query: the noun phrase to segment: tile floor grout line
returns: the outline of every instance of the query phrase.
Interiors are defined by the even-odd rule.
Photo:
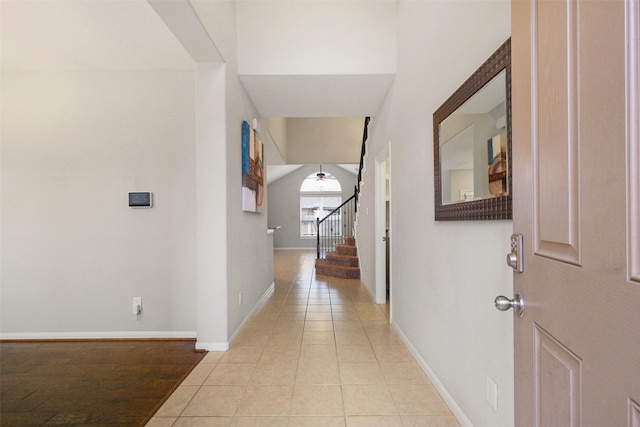
[[[325,280],[316,278],[313,268],[311,275],[303,274],[303,269],[310,268],[306,260],[312,258],[310,254],[298,258],[298,270],[286,272],[293,278],[287,289],[283,286],[274,288],[272,296],[282,296],[282,300],[274,304],[271,310],[278,315],[268,315],[270,325],[267,329],[268,339],[259,345],[261,353],[255,363],[252,373],[245,384],[244,393],[230,421],[235,426],[234,421],[251,385],[251,378],[256,371],[259,363],[264,360],[266,349],[279,325],[294,331],[299,330],[300,334],[295,341],[294,347],[298,348],[297,356],[295,360],[295,373],[287,395],[289,404],[287,414],[282,416],[284,425],[293,425],[298,422],[325,423],[321,415],[305,414],[304,411],[294,414],[294,397],[299,386],[303,388],[308,384],[298,383],[304,347],[323,335],[313,332],[331,332],[331,357],[335,360],[342,410],[342,416],[336,416],[335,420],[340,419],[343,426],[351,426],[353,422],[359,425],[369,417],[380,417],[385,420],[396,420],[402,425],[407,425],[406,416],[399,408],[397,402],[398,397],[391,393],[391,385],[400,386],[414,384],[402,378],[385,376],[382,369],[384,362],[393,363],[388,354],[383,361],[380,352],[390,345],[395,345],[391,335],[385,339],[384,332],[391,332],[382,328],[381,315],[388,320],[388,313],[376,305],[372,305],[371,297],[360,289],[354,289],[341,280],[331,283]],[[362,415],[356,412],[347,415],[347,398],[343,376],[346,363],[371,363],[375,363],[382,377],[382,382],[371,384],[365,383],[352,385],[365,387],[367,386],[384,387],[377,390],[385,390],[390,399],[386,405],[394,415],[390,415],[383,412],[379,415],[365,415],[370,409],[356,409],[356,411],[364,411]],[[373,357],[370,362],[361,361],[347,362],[340,362],[340,347],[349,345],[348,340],[359,336],[367,340],[365,346]],[[301,295],[306,295],[302,319],[298,320],[299,316],[293,315],[289,318],[285,313],[285,308]],[[330,331],[326,331],[326,327],[319,323],[324,316],[307,317],[311,313],[322,313],[328,312]],[[356,321],[360,331],[350,331],[350,323],[342,323],[340,331],[336,327],[338,321],[347,322]],[[332,385],[321,380],[313,381],[310,386]],[[350,307],[338,316],[339,311],[333,310],[338,305]],[[309,304],[312,299],[328,299],[328,304],[318,301],[312,301],[320,304]],[[310,366],[317,365],[321,359],[310,359]],[[447,414],[447,425],[457,425]],[[246,420],[242,422],[260,422],[257,414],[255,420]],[[305,345],[305,334],[310,339]],[[281,278],[284,274],[280,272],[276,275]],[[273,420],[274,415],[264,416]],[[322,305],[327,306],[329,311],[321,307]],[[374,339],[381,331],[383,334]],[[213,369],[207,377],[213,375]],[[391,384],[392,380],[399,382]],[[278,344],[271,344],[277,348]],[[324,339],[319,339],[319,344]],[[320,381],[317,385],[315,381]]]

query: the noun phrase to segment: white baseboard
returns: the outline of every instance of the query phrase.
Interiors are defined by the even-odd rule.
[[[197,341],[195,347],[197,350],[214,351],[227,351],[229,348],[229,343],[227,342],[201,342]]]
[[[473,425],[444,386],[435,373],[421,356],[404,333],[396,324],[392,323],[392,325],[400,337],[429,379],[437,390],[452,413],[462,427],[473,427]]]
[[[229,342],[233,341],[237,334],[242,328],[247,321],[253,316],[258,309],[265,301],[274,290],[275,288],[275,282],[272,283],[265,291],[261,297],[253,307],[244,319],[231,337],[230,336]]]
[[[272,282],[258,301],[250,311],[230,338],[228,342],[222,342],[218,343],[214,342],[196,342],[196,349],[200,350],[213,351],[228,351],[230,344],[241,329],[244,325],[252,316],[273,291],[275,288],[275,282]]]
[[[293,250],[314,251],[317,249],[314,247],[274,247],[274,250],[288,250],[286,251]]]
[[[370,289],[361,279],[362,284],[368,292],[373,302],[377,303],[375,304],[381,305],[376,300],[375,290]],[[362,277],[362,274],[361,275]]]
[[[192,339],[196,338],[196,331],[119,331],[117,332],[52,332],[18,333],[0,333],[0,340],[66,340],[101,339],[109,340],[112,339]]]

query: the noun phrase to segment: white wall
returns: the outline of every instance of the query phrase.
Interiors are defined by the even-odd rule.
[[[241,75],[313,75],[336,74],[386,74],[395,72],[396,50],[396,1],[358,1],[338,2],[316,1],[237,1],[238,18],[238,43],[239,59],[238,70]],[[353,37],[355,27],[360,37]]]
[[[268,219],[270,226],[281,226],[282,228],[275,231],[274,236],[274,248],[315,248],[317,243],[315,239],[300,238],[300,187],[304,179],[309,175],[318,171],[318,165],[306,165],[269,184],[268,189],[269,198]],[[357,177],[353,174],[340,167],[333,165],[323,165],[323,171],[335,175],[342,187],[342,201],[346,200],[353,195]]]
[[[267,215],[243,212],[241,208],[241,127],[242,119],[251,123],[253,118],[260,118],[237,78],[236,27],[236,3],[232,1],[193,1],[193,5],[201,20],[225,60],[224,71],[226,78],[224,88],[224,95],[226,100],[224,121],[225,127],[225,149],[217,152],[218,157],[224,152],[222,159],[226,160],[226,172],[224,178],[226,185],[226,193],[225,200],[219,200],[218,209],[226,204],[225,232],[226,248],[225,252],[227,271],[226,284],[227,334],[230,338],[273,282],[273,243],[272,236],[267,234]],[[242,291],[243,303],[239,305],[239,295]],[[268,207],[268,191],[265,199]]]
[[[511,271],[503,264],[512,227],[509,221],[438,223],[433,222],[432,112],[510,35],[508,1],[457,1],[401,2],[397,13],[393,2],[341,2],[339,14],[330,2],[283,2],[290,14],[272,8],[272,2],[192,2],[226,62],[205,70],[227,99],[223,113],[224,129],[216,128],[214,144],[226,145],[224,170],[217,171],[226,183],[222,217],[213,230],[225,229],[225,242],[215,242],[211,252],[197,253],[197,235],[196,179],[196,83],[193,71],[15,73],[2,75],[2,196],[1,333],[81,333],[183,333],[200,325],[201,310],[215,311],[220,298],[226,298],[226,324],[216,323],[231,335],[272,281],[270,238],[266,235],[267,217],[240,211],[240,122],[257,116],[235,76],[250,64],[236,65],[236,3],[248,20],[239,20],[237,45],[253,60],[252,74],[395,72],[394,86],[372,124],[358,231],[359,247],[367,247],[367,229],[373,229],[373,158],[391,142],[392,241],[392,321],[440,386],[464,425],[513,426],[513,348],[511,315],[495,311],[492,299],[499,294],[511,295]],[[198,283],[196,261],[226,264],[224,284]],[[154,191],[156,206],[148,210],[130,210],[126,205],[126,192],[137,189]],[[340,36],[358,24],[370,29],[370,37],[357,46],[342,46]],[[497,413],[485,401],[485,380],[488,375],[499,384],[499,401]],[[373,286],[373,253],[360,251],[365,285]],[[341,17],[333,28],[312,28],[310,17]],[[144,313],[138,321],[131,313],[131,296],[142,296]],[[279,26],[283,19],[298,25],[297,37]],[[383,49],[389,59],[371,64],[368,58],[381,59],[377,49]],[[196,299],[203,294],[216,302],[199,301],[196,320]],[[225,333],[215,330],[213,340],[225,339]],[[237,303],[241,290],[246,300],[241,307]],[[214,257],[215,253],[225,253],[224,262]]]
[[[230,337],[273,282],[272,237],[267,235],[267,216],[241,212],[241,121],[259,117],[236,77],[235,2],[193,2],[226,63],[202,64],[182,70],[2,72],[2,209],[1,336],[6,337],[84,337],[197,336],[199,348],[225,350]],[[156,203],[152,209],[132,209],[127,206],[128,191],[153,191]],[[142,296],[143,312],[139,318],[132,314],[132,296]],[[244,304],[238,305],[238,292],[244,292]]]
[[[374,209],[374,158],[391,142],[391,189],[392,313],[394,326],[403,334],[425,368],[431,372],[463,425],[488,426],[513,426],[513,355],[512,314],[498,312],[493,305],[494,296],[512,294],[512,274],[504,261],[512,228],[512,221],[434,222],[432,113],[510,36],[510,6],[508,1],[408,1],[399,3],[398,69],[394,84],[380,112],[372,119],[369,146],[357,236],[360,246],[369,244],[364,236],[373,234],[374,218],[364,214],[367,208]],[[364,283],[373,290],[374,282],[374,256],[372,251],[360,251]],[[498,383],[498,411],[494,410],[485,400],[487,375]]]
[[[196,326],[195,309],[195,215],[194,76],[192,71],[100,71],[2,72],[2,141],[1,150],[2,198],[1,333],[8,334],[50,333],[54,336],[102,336],[194,335]],[[154,195],[154,207],[150,209],[129,209],[127,195],[128,191],[151,191]],[[142,297],[143,313],[138,319],[132,313],[133,296]]]
[[[361,151],[364,122],[363,117],[349,118],[340,117],[336,118],[287,118],[287,161],[291,164],[306,164],[311,159],[318,163],[325,164],[352,164],[359,163]]]
[[[443,175],[443,190],[450,189],[449,201],[455,201],[464,200],[461,196],[461,190],[474,190],[474,170],[466,169],[464,170],[455,170],[447,171],[449,174],[449,183]],[[443,170],[442,174],[446,173]]]
[[[266,154],[272,153],[271,154],[268,161],[269,165],[278,165],[287,163],[287,149],[288,145],[287,130],[287,118],[266,118],[261,121],[259,130],[261,137],[265,141],[270,138],[272,140],[271,151],[267,151]],[[265,146],[265,151],[269,148]]]
[[[196,163],[195,167],[196,181],[196,234],[197,256],[196,260],[197,338],[196,348],[214,350],[226,350],[228,346],[227,265],[227,219],[226,196],[228,189],[226,184],[227,168],[225,155],[226,151],[225,101],[224,96],[227,79],[224,64],[198,64],[196,70],[197,82],[196,101]]]

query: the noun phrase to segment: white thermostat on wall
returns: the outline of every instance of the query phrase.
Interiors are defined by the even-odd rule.
[[[129,207],[138,208],[148,208],[152,207],[152,192],[128,192]]]

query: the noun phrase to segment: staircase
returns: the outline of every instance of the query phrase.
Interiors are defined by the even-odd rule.
[[[326,253],[326,259],[316,259],[316,274],[321,275],[349,279],[360,279],[360,271],[356,245],[354,237],[344,237],[344,244],[336,244],[334,251]]]
[[[355,224],[357,215],[358,201],[362,177],[370,117],[365,117],[359,168],[354,194],[337,208],[321,219],[317,218],[316,229],[317,249],[316,274],[321,275],[349,279],[360,279],[360,271],[355,238]],[[344,238],[342,244],[338,243],[341,236],[349,236]]]

